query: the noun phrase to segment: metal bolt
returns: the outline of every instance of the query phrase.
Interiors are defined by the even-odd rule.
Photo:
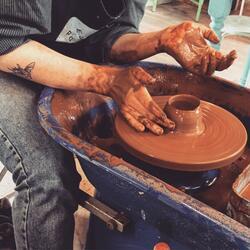
[[[116,223],[114,221],[110,220],[106,223],[107,228],[110,230],[115,230],[116,228]]]

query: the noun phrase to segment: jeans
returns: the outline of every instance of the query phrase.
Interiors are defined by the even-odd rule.
[[[73,214],[77,207],[77,194],[80,178],[76,171],[72,154],[65,150],[51,139],[43,130],[40,126],[37,114],[37,103],[42,86],[17,78],[17,77],[0,72],[0,160],[13,175],[13,179],[16,185],[17,194],[13,203],[12,211],[16,244],[18,249],[32,249],[36,250],[55,249],[72,249],[73,243],[74,221]]]

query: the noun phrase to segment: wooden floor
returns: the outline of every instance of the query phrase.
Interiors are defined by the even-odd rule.
[[[171,25],[179,23],[188,20],[193,20],[195,16],[196,12],[196,7],[188,2],[183,0],[174,0],[170,3],[161,5],[158,5],[156,12],[152,12],[152,8],[148,7],[146,11],[145,15],[141,23],[140,30],[141,32],[145,32],[156,31],[162,29]],[[238,57],[233,65],[228,69],[224,71],[214,73],[217,75],[235,82],[239,83],[243,68],[247,58],[248,50],[250,47],[250,38],[246,38],[234,36],[229,36],[223,39],[221,47],[221,51],[227,53],[233,49],[236,49]],[[164,54],[159,54],[146,60],[179,65],[172,57]],[[205,5],[201,16],[200,23],[209,26],[210,19],[207,13],[207,6]],[[250,16],[250,1],[246,1],[244,11],[244,15]],[[234,14],[238,14],[237,10]]]

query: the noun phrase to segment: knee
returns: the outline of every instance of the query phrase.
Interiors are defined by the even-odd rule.
[[[41,86],[37,84],[31,83],[26,80],[12,76],[8,74],[5,74],[0,72],[0,94],[1,118],[5,113],[10,114],[9,111],[12,111],[12,116],[19,113],[19,110],[25,109],[34,103],[38,98],[41,90]]]
[[[19,200],[24,198],[35,207],[40,210],[40,209],[45,211],[48,207],[53,210],[59,208],[57,209],[67,208],[68,211],[74,212],[77,208],[78,198],[77,200],[78,188],[78,184],[76,183],[72,186],[68,186],[63,179],[58,176],[54,174],[48,175],[42,173],[40,174],[36,173],[36,174],[27,175],[21,166],[16,168],[13,174],[13,178],[16,184],[17,198]],[[67,177],[70,178],[70,176]]]
[[[15,77],[7,74],[0,73],[0,122],[1,128],[5,131],[18,137],[20,133],[25,132],[28,128],[32,128],[35,122],[37,127],[38,122],[36,107],[38,99],[40,92],[40,86],[35,84],[28,83],[28,81],[21,79]]]
[[[0,127],[0,160],[3,164],[9,171],[13,173],[13,172],[21,161],[21,157],[20,156],[13,145],[9,140],[5,134]]]

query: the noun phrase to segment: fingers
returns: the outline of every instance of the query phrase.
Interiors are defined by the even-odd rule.
[[[171,130],[173,130],[175,127],[175,123],[169,119],[162,109],[155,103],[150,95],[147,91],[142,92],[144,93],[140,93],[141,98],[139,99],[138,100],[136,107],[137,110],[139,110],[144,113],[142,114],[151,120]]]
[[[143,116],[140,120],[145,126],[147,128],[153,133],[157,135],[162,135],[164,132],[164,130],[159,126],[155,123],[148,119],[144,117]]]
[[[131,126],[139,132],[143,132],[145,130],[145,126],[134,118],[129,112],[123,109],[120,110],[124,117],[128,122]]]
[[[164,131],[162,128],[152,121],[139,113],[139,112],[134,109],[126,107],[124,107],[121,111],[124,116],[128,121],[130,125],[136,129],[138,131],[142,132],[145,130],[145,126],[147,128],[153,133],[157,135],[161,135],[165,132]],[[142,127],[143,125],[144,129],[142,131]]]
[[[216,69],[220,71],[221,71],[227,68],[232,65],[232,64],[237,57],[237,54],[235,50],[231,51],[228,55],[224,56],[222,56],[222,57],[219,61]]]
[[[231,51],[228,55],[221,55],[223,54],[219,52],[212,49],[209,56],[210,57],[209,64],[207,72],[207,75],[211,75],[213,74],[215,70],[217,70],[221,71],[226,69],[230,66],[231,66],[234,61],[237,57],[236,51],[235,50]]]
[[[216,70],[221,71],[226,69],[230,66],[231,66],[234,61],[237,57],[236,51],[235,50],[231,51],[228,55],[223,55],[222,53],[211,48],[210,49],[201,59],[201,62],[199,66],[199,71],[197,68],[197,74],[209,75],[209,76],[213,74],[215,71]]]
[[[207,54],[203,57],[202,56],[201,65],[201,74],[205,75],[206,74],[207,74],[208,67],[209,61],[210,56]]]
[[[150,121],[150,117],[152,119],[154,118],[148,114],[147,118],[145,115],[140,114],[137,110],[133,109],[130,109],[130,111],[135,118],[147,128],[152,132],[157,135],[162,135],[164,131],[162,128],[151,120]]]
[[[139,67],[131,67],[126,73],[127,81],[127,85],[123,86],[125,88],[119,87],[116,88],[117,92],[116,100],[120,107],[121,112],[130,125],[138,131],[142,132],[147,128],[152,132],[157,135],[161,135],[164,131],[161,126],[169,128],[174,130],[175,124],[169,120],[165,114],[153,101],[145,86],[142,84],[151,84],[155,82],[155,79],[149,74]]]
[[[209,60],[210,58],[207,71],[207,75],[211,76],[214,72],[216,70],[217,62],[215,55],[215,53],[213,52],[209,54]]]
[[[149,108],[154,115],[155,117],[154,121],[163,126],[171,130],[174,130],[175,126],[175,123],[168,118],[167,116],[157,104],[153,101],[151,101],[150,104]]]
[[[200,25],[199,27],[202,34],[204,38],[214,43],[219,43],[220,40],[216,34],[213,30],[203,25]]]
[[[144,85],[151,85],[155,83],[156,81],[156,79],[154,78],[148,73],[140,67],[133,67],[132,69],[132,73],[134,77]]]

